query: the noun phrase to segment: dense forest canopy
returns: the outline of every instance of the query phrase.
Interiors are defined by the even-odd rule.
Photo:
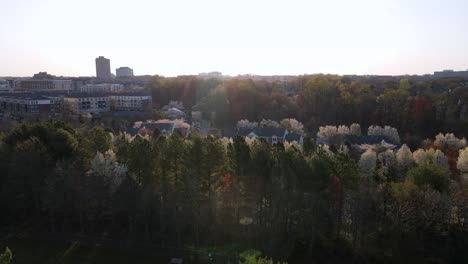
[[[353,158],[349,149],[307,144],[287,143],[273,146],[262,140],[248,140],[238,137],[233,139],[193,136],[187,140],[176,133],[166,137],[157,133],[150,137],[114,135],[97,126],[82,134],[63,123],[37,123],[22,125],[2,137],[1,152],[1,191],[2,225],[8,226],[26,222],[30,228],[52,234],[82,234],[94,237],[105,233],[110,240],[137,241],[181,247],[187,245],[202,246],[237,243],[244,243],[277,259],[307,263],[311,258],[318,261],[343,262],[352,257],[357,262],[368,260],[378,261],[425,260],[429,259],[467,261],[465,251],[456,248],[466,243],[466,227],[464,220],[468,213],[467,198],[464,186],[464,176],[468,169],[468,149],[465,141],[449,134],[436,136],[429,147],[412,152],[405,144],[397,151],[370,149],[357,158]],[[333,135],[329,131],[329,127],[322,130],[324,135]],[[55,143],[49,144],[52,137]]]

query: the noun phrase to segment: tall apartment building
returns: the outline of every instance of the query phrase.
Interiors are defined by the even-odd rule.
[[[128,67],[121,67],[116,69],[116,76],[117,78],[128,77],[132,77],[134,76],[133,69],[132,69]]]
[[[107,80],[111,80],[111,76],[110,59],[106,59],[105,57],[101,56],[99,56],[99,57],[95,59],[96,67],[96,76],[98,80],[106,81]]]

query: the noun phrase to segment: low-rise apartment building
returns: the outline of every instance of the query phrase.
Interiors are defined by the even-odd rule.
[[[54,80],[52,81],[53,85],[53,89],[55,90],[66,91],[71,91],[73,88],[73,81],[71,80]]]
[[[56,80],[52,80],[44,79],[46,80],[36,79],[29,79],[25,80],[19,80],[19,84],[17,86],[22,89],[34,91],[45,91],[49,90],[68,91],[72,90],[73,86],[73,84],[72,80],[62,80],[60,79]]]
[[[0,96],[0,112],[9,112],[15,114],[32,114],[49,113],[55,111],[55,100],[44,96],[28,93],[2,93]]]
[[[124,85],[120,84],[100,83],[102,84],[86,84],[79,87],[77,91],[83,93],[89,93],[108,92],[112,92],[121,91],[125,89]]]
[[[65,113],[74,114],[92,113],[95,114],[105,112],[110,112],[110,100],[109,96],[105,95],[90,95],[84,94],[82,95],[68,95],[63,98],[63,109]]]
[[[132,94],[114,94],[110,96],[111,110],[116,111],[146,111],[152,108],[152,95]]]
[[[7,80],[0,79],[0,92],[12,91],[13,89],[10,85],[9,81]]]

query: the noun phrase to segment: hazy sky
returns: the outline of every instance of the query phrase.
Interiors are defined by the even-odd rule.
[[[134,69],[136,75],[157,74],[169,76],[217,70],[232,75],[249,73],[262,74],[293,74],[316,73],[359,74],[423,74],[446,68],[468,70],[468,0],[279,0],[125,0],[0,0],[0,76],[29,76],[42,70],[57,75],[73,75],[88,76],[95,75],[94,59],[101,55],[111,59],[112,71],[121,66],[128,66]]]

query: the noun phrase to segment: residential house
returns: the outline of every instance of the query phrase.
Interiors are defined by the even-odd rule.
[[[165,113],[166,117],[172,120],[179,119],[184,119],[186,115],[183,111],[177,108],[173,107],[165,111]]]
[[[304,142],[304,138],[301,134],[295,133],[288,133],[285,138],[285,142],[286,141],[290,143],[291,143],[295,141],[296,142],[302,146]]]
[[[356,151],[360,154],[370,148],[379,148],[379,147],[396,151],[400,147],[395,144],[388,143],[386,137],[382,136],[370,135],[345,135],[344,138],[343,144]]]
[[[191,131],[191,127],[187,123],[183,122],[166,120],[158,120],[160,121],[138,122],[131,128],[127,129],[126,133],[132,136],[134,136],[138,134],[142,135],[153,134],[157,130],[164,135],[169,135],[173,133],[180,133],[184,137],[188,137]]]
[[[174,133],[175,125],[175,123],[173,122],[161,122],[159,123],[142,123],[141,128],[148,129],[154,132],[155,130],[159,130],[162,134],[167,135]]]
[[[166,105],[161,108],[163,109],[161,110],[166,111],[172,108],[174,108],[178,109],[182,111],[185,111],[185,109],[182,102],[178,101],[171,101]]]
[[[237,130],[237,135],[243,137],[256,138],[260,138],[266,140],[268,143],[273,144],[283,143],[285,140],[288,133],[288,130],[284,128],[241,128]]]

